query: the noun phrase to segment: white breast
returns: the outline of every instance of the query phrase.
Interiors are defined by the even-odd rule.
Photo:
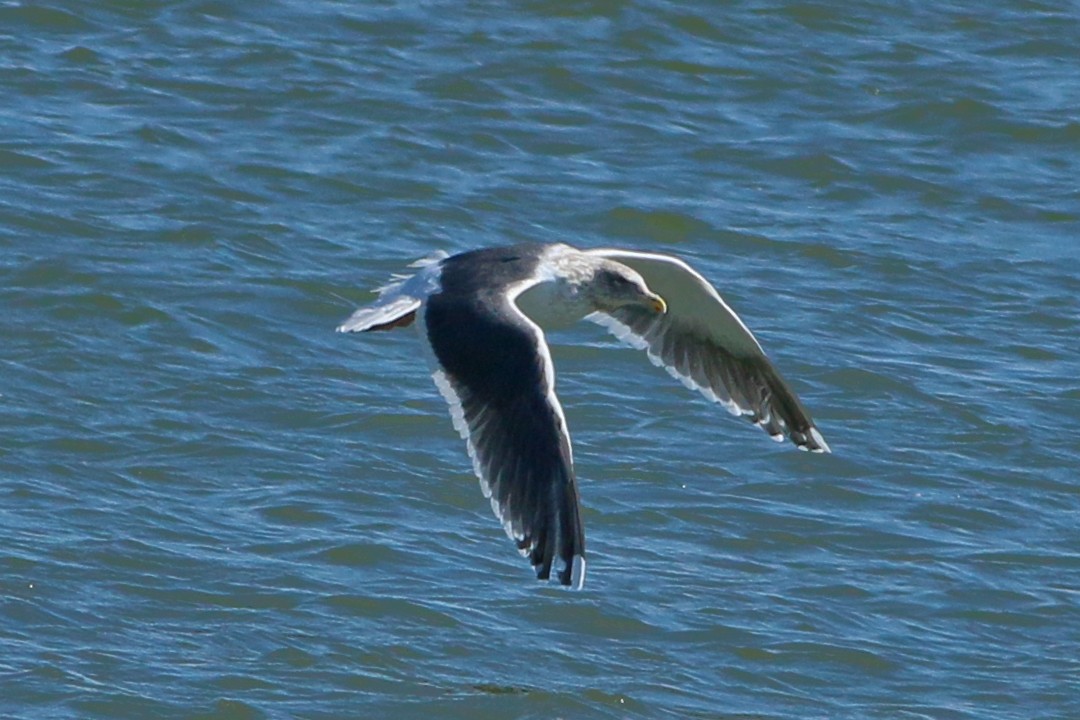
[[[584,293],[578,292],[576,287],[564,281],[553,279],[536,284],[518,295],[515,301],[520,310],[542,328],[551,329],[569,326],[576,323],[595,310],[586,299]]]

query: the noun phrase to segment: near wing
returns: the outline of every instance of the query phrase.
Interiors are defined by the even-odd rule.
[[[586,252],[624,264],[640,274],[650,289],[667,302],[667,314],[657,315],[632,306],[609,313],[593,313],[589,319],[607,327],[616,337],[646,351],[651,361],[705,396],[721,404],[733,414],[746,415],[778,441],[787,436],[801,449],[829,453],[829,447],[798,399],[766,356],[754,336],[705,279],[680,259],[670,256],[613,249],[599,249]]]
[[[465,440],[485,496],[490,498],[493,510],[522,554],[529,557],[539,579],[549,579],[554,559],[559,558],[558,577],[561,584],[581,587],[585,579],[584,533],[566,423],[554,389],[554,375],[552,362],[541,329],[524,316],[508,298],[484,298],[497,303],[494,307],[467,296],[436,293],[429,297],[424,312],[425,329],[439,367],[434,374],[435,382],[450,405],[455,426]]]

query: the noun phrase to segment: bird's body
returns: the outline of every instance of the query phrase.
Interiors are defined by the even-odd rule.
[[[432,361],[434,382],[449,403],[454,425],[465,440],[482,488],[505,529],[542,578],[548,578],[557,559],[560,583],[581,587],[585,572],[584,536],[567,422],[554,390],[554,369],[541,327],[561,326],[587,318],[607,327],[618,338],[646,350],[652,361],[733,413],[748,416],[778,441],[786,436],[802,449],[827,453],[828,447],[794,393],[788,388],[747,328],[700,275],[673,256],[620,250],[578,250],[566,245],[524,244],[435,257],[415,264],[418,271],[383,288],[376,303],[356,311],[338,330],[352,332],[389,329],[415,323]]]

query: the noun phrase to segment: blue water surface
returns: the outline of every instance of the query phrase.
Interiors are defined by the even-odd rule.
[[[0,715],[11,718],[803,718],[1064,719],[1080,717],[1080,484],[1080,340],[1080,83],[1075,50],[1080,18],[1076,3],[559,2],[475,3],[223,2],[219,1],[0,3]],[[537,582],[491,515],[411,331],[342,337],[332,328],[406,264],[431,253],[522,241],[629,247],[679,254],[710,279],[749,325],[819,422],[833,455],[798,453],[698,397],[593,326],[551,333],[558,385],[573,437],[590,552],[589,583],[580,593]]]

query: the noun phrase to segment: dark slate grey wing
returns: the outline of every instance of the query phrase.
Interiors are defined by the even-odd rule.
[[[426,333],[439,368],[434,372],[435,382],[450,405],[455,426],[465,440],[485,496],[489,497],[494,511],[520,552],[529,558],[540,580],[549,578],[554,564],[560,583],[580,587],[585,579],[584,536],[566,421],[554,391],[553,365],[542,332],[504,296],[445,293],[431,295],[423,312]]]
[[[801,449],[829,453],[829,447],[798,398],[766,356],[750,331],[703,277],[679,259],[666,255],[618,250],[601,249],[588,251],[631,267],[641,275],[650,289],[665,299],[668,313],[659,315],[632,306],[609,313],[593,313],[590,319],[606,327],[618,338],[645,350],[653,363],[664,368],[690,388],[721,404],[733,414],[746,416],[777,440],[788,437]]]

